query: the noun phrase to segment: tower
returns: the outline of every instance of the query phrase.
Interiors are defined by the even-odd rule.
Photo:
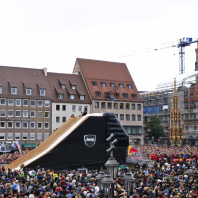
[[[177,145],[181,145],[183,141],[183,130],[182,117],[182,113],[179,107],[179,98],[177,94],[176,87],[176,80],[174,77],[174,94],[172,98],[172,104],[170,114],[170,139],[171,143]]]

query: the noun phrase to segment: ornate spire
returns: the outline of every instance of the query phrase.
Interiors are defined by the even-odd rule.
[[[177,96],[176,85],[176,78],[174,78],[174,96]]]

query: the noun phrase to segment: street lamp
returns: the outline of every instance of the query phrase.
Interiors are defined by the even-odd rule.
[[[96,180],[97,178],[99,188],[101,189],[102,185],[101,187],[101,182],[105,175],[105,171],[104,173],[103,168],[101,168],[101,169],[97,176],[96,175]]]
[[[104,189],[105,197],[109,198],[110,197],[114,198],[112,197],[114,197],[114,181],[111,176],[109,172],[107,172],[101,182],[102,186],[103,191]]]
[[[124,177],[123,177],[125,189],[127,193],[127,197],[130,197],[131,187],[132,189],[132,183],[134,180],[134,178],[133,178],[131,173],[127,172],[129,173],[126,173]]]

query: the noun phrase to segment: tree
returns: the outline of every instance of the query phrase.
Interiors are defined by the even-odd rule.
[[[159,117],[155,115],[155,116],[150,117],[150,118],[146,126],[147,126],[148,135],[149,139],[153,139],[151,138],[154,137],[154,140],[157,141],[160,137],[164,137],[164,133],[163,128],[160,124],[160,119]]]

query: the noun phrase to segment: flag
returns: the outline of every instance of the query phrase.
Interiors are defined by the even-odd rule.
[[[3,143],[2,141],[1,146],[4,152],[6,150],[6,146],[4,141]]]
[[[128,146],[128,156],[132,154],[133,153],[138,153],[139,155],[139,150],[134,148],[130,146]]]
[[[16,144],[18,149],[20,153],[22,153],[20,145],[20,142],[18,141],[16,141]]]

